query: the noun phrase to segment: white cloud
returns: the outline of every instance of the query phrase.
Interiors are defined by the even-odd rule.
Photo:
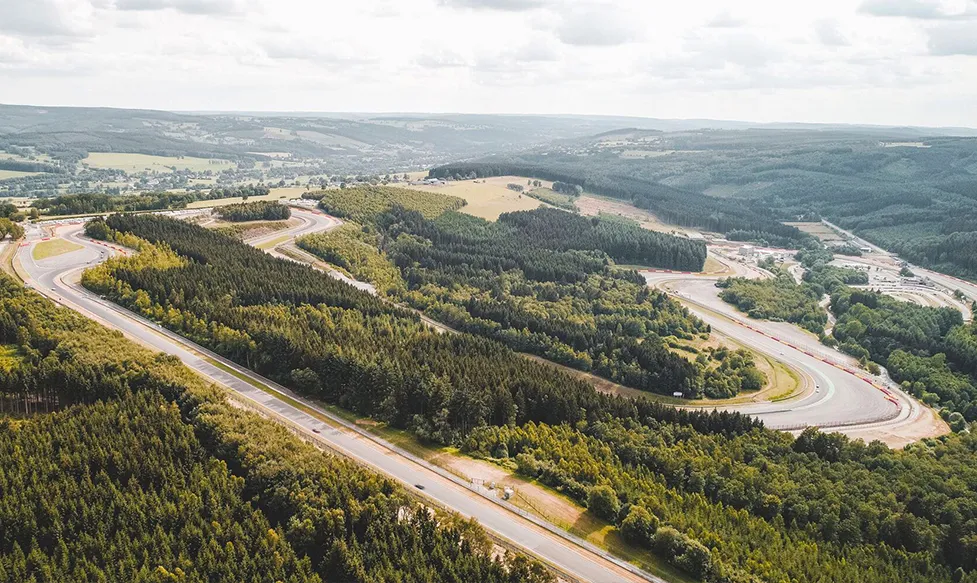
[[[977,56],[977,23],[945,23],[928,30],[929,39],[928,47],[931,54],[940,56],[959,55]]]
[[[708,21],[707,26],[713,28],[737,28],[744,25],[744,21],[734,16],[728,11],[723,11]]]
[[[848,38],[841,30],[838,22],[834,19],[827,18],[819,20],[815,23],[815,32],[820,42],[825,45],[837,47],[850,45]]]
[[[860,5],[859,12],[869,15],[884,17],[902,17],[926,20],[946,20],[969,19],[977,17],[977,11],[972,0],[964,0],[963,5],[959,2],[949,3],[936,0],[866,0]]]
[[[440,0],[440,5],[458,8],[466,8],[507,11],[524,11],[542,7],[546,5],[546,0]]]
[[[629,11],[616,5],[607,3],[593,4],[585,4],[579,5],[574,4],[562,13],[562,20],[555,30],[559,39],[566,44],[581,46],[613,46],[632,42],[640,36],[642,30],[640,24]]]
[[[292,0],[0,0],[0,101],[10,103],[68,104],[198,110],[455,111],[527,113],[593,113],[631,115],[977,126],[977,58],[975,0],[823,0],[813,3],[748,0],[734,4],[718,0],[694,0],[666,4],[635,0],[359,0],[355,2]]]
[[[0,0],[0,32],[4,32],[36,37],[84,37],[94,34],[93,21],[95,6],[88,0]]]
[[[246,0],[116,0],[115,9],[126,11],[154,11],[170,9],[188,14],[216,16],[214,15],[241,15],[249,8],[251,3]]]

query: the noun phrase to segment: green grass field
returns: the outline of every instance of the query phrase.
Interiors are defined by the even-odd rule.
[[[18,178],[36,175],[41,173],[35,172],[26,172],[7,170],[0,170],[0,180],[4,180],[9,179]]]
[[[78,250],[83,248],[83,246],[60,238],[57,238],[37,243],[34,247],[32,254],[34,260],[42,260]]]
[[[128,153],[106,153],[92,152],[82,162],[93,168],[110,169],[119,169],[131,174],[149,173],[154,171],[165,173],[171,172],[173,168],[200,172],[210,170],[217,172],[234,167],[234,163],[227,160],[209,159],[189,157],[167,157]]]

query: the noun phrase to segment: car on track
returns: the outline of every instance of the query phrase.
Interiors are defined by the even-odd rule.
[[[425,490],[426,487],[422,484],[415,484],[414,487],[420,490]]]

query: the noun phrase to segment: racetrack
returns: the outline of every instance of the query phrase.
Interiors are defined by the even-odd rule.
[[[440,506],[478,520],[491,533],[536,556],[576,580],[597,582],[642,581],[665,582],[628,564],[548,523],[526,514],[508,503],[475,493],[459,478],[377,438],[282,387],[201,347],[82,288],[78,282],[82,270],[124,250],[83,237],[81,222],[58,226],[58,236],[82,245],[82,249],[40,261],[34,261],[31,255],[33,245],[47,235],[39,226],[29,226],[26,241],[18,250],[19,271],[29,285],[60,303],[123,333],[146,346],[178,357],[189,367],[211,381],[232,391],[242,400],[300,431],[307,437],[350,457],[399,481],[414,492],[415,483],[425,486],[422,495]],[[342,222],[316,211],[294,211],[304,222],[287,232],[292,237],[336,226]],[[282,237],[278,231],[272,238]]]
[[[795,431],[812,426],[868,439],[879,438],[893,446],[901,446],[920,438],[946,432],[946,427],[933,412],[905,393],[894,383],[885,378],[873,376],[861,369],[853,358],[822,345],[815,336],[791,324],[756,320],[750,318],[719,298],[715,283],[720,277],[646,270],[643,274],[651,286],[665,290],[714,329],[761,353],[786,364],[800,372],[807,388],[798,399],[773,403],[754,403],[722,407],[758,417],[770,428]],[[762,277],[761,270],[732,261],[725,261],[734,275],[749,277]]]

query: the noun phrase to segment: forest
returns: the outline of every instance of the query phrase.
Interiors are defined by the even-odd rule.
[[[497,343],[464,334],[438,334],[416,322],[417,317],[305,267],[279,260],[200,228],[162,217],[113,215],[104,227],[145,237],[151,259],[120,258],[86,272],[85,285],[302,392],[410,430],[422,438],[454,443],[563,491],[639,545],[643,545],[698,579],[719,583],[802,581],[855,583],[976,581],[977,508],[970,503],[977,491],[977,447],[968,433],[918,443],[902,451],[810,430],[795,439],[737,414],[681,411],[640,399],[613,398],[548,366],[521,358]]]
[[[977,278],[977,138],[968,137],[908,135],[897,129],[831,129],[768,129],[659,132],[624,130],[582,139],[554,143],[526,151],[441,166],[430,172],[435,177],[464,177],[514,174],[581,185],[587,191],[632,201],[637,206],[648,209],[667,222],[725,234],[727,238],[795,248],[809,239],[779,222],[825,218],[913,262],[962,277]],[[636,158],[626,155],[636,149],[660,155]]]
[[[772,273],[773,277],[766,279],[728,278],[718,281],[716,285],[722,290],[719,295],[721,299],[735,306],[752,318],[793,323],[816,334],[823,335],[828,319],[828,312],[820,304],[825,296],[845,290],[851,285],[868,285],[869,279],[867,272],[828,264],[835,258],[832,252],[822,247],[808,247],[797,252],[794,257],[805,269],[801,284],[797,283],[789,271],[781,264],[775,263],[772,258],[760,262],[760,266]]]
[[[392,187],[369,186],[328,191],[320,191],[303,194],[304,199],[316,200],[327,213],[359,223],[373,221],[377,215],[387,212],[396,206],[421,213],[425,218],[435,218],[449,210],[461,209],[466,203],[463,199],[446,195]]]
[[[242,197],[267,195],[271,191],[265,186],[245,186],[243,187],[213,189],[207,193],[202,191],[181,193],[159,192],[149,192],[133,195],[122,196],[103,194],[73,194],[35,200],[31,206],[45,214],[54,215],[65,215],[179,209],[185,208],[190,203],[203,200],[213,200],[231,197]]]
[[[774,278],[766,279],[728,278],[717,282],[716,286],[722,289],[719,295],[721,299],[735,306],[751,318],[794,323],[816,334],[822,333],[828,320],[827,312],[820,305],[822,294],[814,286],[796,283],[793,276],[786,270],[774,267]]]
[[[307,236],[298,242],[299,246],[375,285],[383,292],[456,329],[497,340],[517,351],[530,353],[640,389],[663,394],[681,393],[690,398],[723,398],[762,388],[766,378],[743,352],[725,361],[714,352],[701,351],[694,361],[674,352],[667,337],[693,341],[709,334],[708,328],[660,292],[652,292],[636,272],[613,268],[612,261],[700,270],[706,256],[704,243],[656,233],[616,219],[585,218],[559,210],[543,208],[532,211],[503,214],[496,223],[448,210],[432,220],[389,201],[385,213],[376,208],[366,229],[356,234],[352,225],[338,232]],[[322,193],[322,207],[345,217],[360,209],[359,197],[348,190]],[[432,208],[446,208],[431,201]]]
[[[494,560],[480,525],[452,515],[432,516],[400,486],[349,461],[317,450],[270,420],[229,403],[223,391],[205,383],[172,357],[152,353],[67,309],[60,308],[2,275],[0,279],[0,338],[8,350],[0,368],[0,392],[20,405],[0,418],[0,454],[5,461],[0,477],[0,581],[216,581],[349,582],[464,581],[551,583],[553,577],[538,564],[512,554]]]
[[[289,206],[272,201],[254,201],[217,207],[215,212],[220,219],[231,222],[242,222],[263,220],[267,221],[286,220],[292,216]]]
[[[783,224],[766,209],[754,207],[740,200],[715,198],[653,182],[646,181],[625,175],[610,174],[598,169],[588,175],[589,167],[580,168],[570,164],[566,166],[551,166],[541,161],[537,164],[479,162],[454,163],[432,169],[429,175],[438,178],[458,178],[515,175],[558,181],[576,185],[587,191],[626,200],[638,207],[651,211],[663,221],[674,224],[727,234],[738,240],[748,240],[761,244],[796,248],[808,241],[809,237],[794,227]]]
[[[82,284],[248,367],[308,394],[358,413],[375,417],[442,443],[454,443],[478,425],[528,421],[571,422],[607,416],[643,418],[650,417],[690,424],[707,431],[747,431],[758,423],[743,416],[724,413],[693,413],[642,400],[631,400],[598,393],[591,386],[553,368],[522,357],[496,342],[468,334],[440,334],[423,324],[415,312],[398,307],[308,267],[272,257],[259,250],[203,228],[166,217],[147,215],[111,215],[107,221],[91,221],[85,228],[91,236],[142,238],[139,255],[114,259],[85,271]]]

